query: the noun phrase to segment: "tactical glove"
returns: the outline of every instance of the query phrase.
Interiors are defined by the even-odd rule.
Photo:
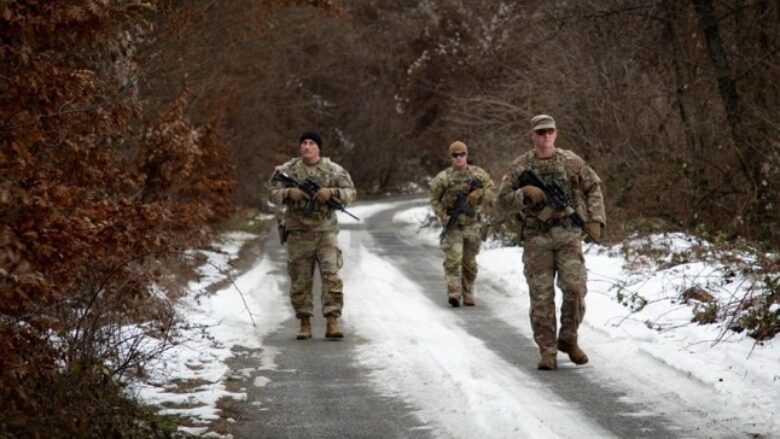
[[[589,233],[595,240],[599,240],[601,237],[601,225],[602,224],[597,221],[592,221],[587,223],[586,227]]]
[[[293,201],[299,201],[305,198],[306,196],[305,192],[300,189],[296,187],[292,187],[290,188],[286,188],[284,193],[284,197]]]
[[[335,189],[331,188],[321,188],[317,193],[315,196],[317,202],[321,204],[325,204],[327,201],[331,199],[335,191]]]
[[[547,201],[547,198],[542,190],[535,186],[527,185],[529,186],[524,186],[518,189],[523,195],[523,201],[528,200],[532,204],[536,204],[541,203]]]
[[[477,206],[481,204],[483,200],[484,196],[484,189],[478,188],[469,193],[466,200],[469,205],[473,206]]]

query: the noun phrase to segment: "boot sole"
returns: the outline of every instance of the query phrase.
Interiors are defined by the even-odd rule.
[[[569,356],[569,358],[574,364],[579,365],[583,365],[588,363],[589,361],[589,359],[580,360],[578,361]]]
[[[583,365],[588,363],[590,358],[586,357],[584,359],[580,359],[579,361],[574,359],[568,351],[567,349],[563,349],[560,345],[556,347],[558,348],[558,350],[567,354],[569,358],[574,364],[579,365]]]
[[[299,335],[295,338],[298,340],[302,340],[311,339],[312,337],[311,335],[305,336],[307,335]]]
[[[334,339],[339,339],[343,338],[343,333],[338,333],[334,334],[327,334],[326,333],[325,338]]]

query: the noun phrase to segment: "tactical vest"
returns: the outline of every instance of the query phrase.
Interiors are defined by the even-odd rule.
[[[527,163],[527,169],[535,171],[546,184],[557,184],[563,188],[566,197],[574,201],[575,208],[581,213],[583,209],[583,201],[579,186],[579,179],[572,169],[567,167],[567,160],[566,153],[559,149],[550,159],[539,159],[531,150],[529,159]],[[539,205],[527,209],[526,213],[529,219],[526,223],[530,226],[536,225],[535,217],[543,210],[545,206]],[[560,221],[557,219],[547,221],[548,225],[558,225],[571,226],[565,221]]]
[[[286,168],[290,175],[300,181],[311,179],[320,185],[320,187],[332,187],[335,181],[336,171],[330,164],[329,158],[322,158],[319,165],[311,167],[307,166],[298,158],[292,160]],[[316,226],[327,222],[334,221],[335,216],[335,212],[324,204],[314,203],[314,207],[311,212],[305,212],[307,200],[303,200],[295,202],[287,200],[288,216],[288,222],[296,222],[309,227]],[[290,220],[289,216],[295,217]]]
[[[446,187],[441,199],[443,207],[446,209],[448,215],[451,214],[454,204],[456,193],[462,191],[468,192],[472,179],[479,179],[479,175],[472,166],[468,166],[465,171],[459,171],[449,168],[446,174],[447,178]],[[459,224],[467,225],[478,221],[479,217],[479,206],[473,209],[473,215],[461,214],[458,219]]]

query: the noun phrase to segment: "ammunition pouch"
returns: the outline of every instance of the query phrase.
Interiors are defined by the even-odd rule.
[[[281,245],[285,244],[289,234],[286,230],[285,224],[280,222],[277,225],[277,229],[279,240]]]

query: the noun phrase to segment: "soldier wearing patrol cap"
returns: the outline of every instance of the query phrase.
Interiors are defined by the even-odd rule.
[[[581,158],[573,152],[555,147],[558,131],[554,118],[544,113],[531,118],[529,136],[534,148],[515,159],[499,185],[497,204],[501,210],[517,214],[522,224],[520,233],[524,248],[523,255],[524,272],[528,285],[531,300],[530,315],[535,341],[540,349],[541,359],[537,366],[541,370],[553,370],[557,368],[557,350],[567,353],[571,361],[578,365],[587,363],[589,359],[578,343],[578,327],[584,317],[587,288],[587,276],[581,243],[582,230],[571,222],[571,213],[548,205],[545,193],[539,187],[521,183],[520,175],[526,170],[533,170],[540,176],[546,186],[556,185],[562,188],[567,198],[574,200],[575,210],[584,221],[589,235],[598,240],[606,223],[606,219],[600,179],[594,170]],[[560,313],[560,330],[557,330],[555,298],[555,277],[564,297]]]

